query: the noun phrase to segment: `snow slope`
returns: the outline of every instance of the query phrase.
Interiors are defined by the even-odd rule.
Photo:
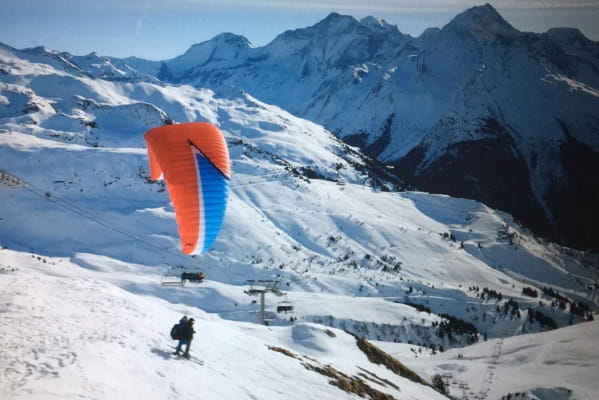
[[[88,255],[79,255],[100,269],[84,268],[65,258],[46,258],[4,249],[2,253],[2,265],[18,266],[17,270],[1,274],[2,323],[0,330],[1,350],[0,397],[7,399],[74,399],[135,398],[158,399],[224,398],[229,399],[262,398],[276,399],[334,398],[357,398],[329,383],[329,378],[311,369],[329,366],[348,376],[368,374],[370,387],[398,398],[444,398],[432,389],[397,376],[385,367],[370,363],[367,358],[355,345],[355,338],[341,331],[307,323],[271,328],[251,323],[236,323],[223,320],[194,306],[178,302],[176,288],[165,297],[121,289],[122,282],[161,291],[152,279],[140,272],[149,268]],[[192,344],[193,359],[188,361],[171,356],[174,342],[168,336],[169,327],[184,314],[195,317],[197,334]],[[209,284],[191,291],[202,292],[219,289]]]
[[[4,47],[0,51],[0,102],[0,169],[16,180],[16,187],[0,186],[1,325],[1,395],[16,398],[82,397],[87,398],[195,398],[313,398],[357,398],[337,387],[354,376],[394,398],[434,399],[439,396],[429,388],[394,374],[388,369],[371,363],[347,331],[369,339],[446,350],[484,340],[547,330],[553,324],[563,326],[585,321],[597,307],[592,290],[594,255],[563,248],[538,239],[509,216],[474,201],[418,192],[405,192],[388,170],[339,140],[326,129],[235,89],[210,90],[144,81],[111,81],[84,74],[49,51],[23,52]],[[212,250],[195,258],[180,255],[173,212],[163,183],[150,182],[142,133],[155,125],[195,120],[214,122],[226,136],[232,158],[232,191],[223,228]],[[194,315],[201,333],[193,348],[206,365],[170,360],[168,330],[182,314]],[[270,327],[258,325],[256,298],[246,295],[249,279],[277,280],[286,297],[266,296]],[[201,286],[161,287],[161,276],[187,270],[203,270],[208,278]],[[582,377],[580,382],[564,385],[581,399],[593,391],[594,380]],[[276,314],[276,306],[285,298],[295,306],[294,314]],[[540,370],[527,388],[549,390]],[[423,376],[429,383],[433,370],[424,368]],[[594,357],[580,361],[596,367]],[[524,289],[537,292],[537,298],[526,294]],[[293,378],[293,389],[283,386]]]
[[[433,355],[429,353],[419,354],[407,350],[406,346],[381,342],[375,343],[388,352],[401,359],[414,370],[423,375],[441,374],[449,384],[449,392],[457,398],[466,393],[469,398],[477,398],[506,399],[510,393],[512,399],[533,400],[564,399],[595,399],[599,390],[596,366],[599,359],[599,354],[596,344],[599,339],[599,324],[594,321],[575,326],[563,328],[555,331],[491,340],[462,349],[453,349],[442,354]]]

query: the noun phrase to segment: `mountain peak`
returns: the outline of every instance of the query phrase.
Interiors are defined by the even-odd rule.
[[[332,12],[328,16],[321,20],[311,27],[287,31],[279,36],[278,39],[287,40],[296,40],[300,38],[318,37],[321,38],[331,37],[336,39],[341,35],[346,35],[353,33],[367,36],[373,33],[377,34],[400,33],[396,25],[391,25],[384,20],[380,20],[372,16],[365,17],[359,21],[352,16],[340,14],[336,12]]]
[[[339,32],[344,31],[348,28],[353,25],[357,27],[361,26],[360,24],[353,16],[343,15],[333,12],[321,21],[313,26],[326,32],[337,31]]]
[[[247,48],[252,47],[251,44],[247,38],[241,35],[233,34],[234,33],[224,32],[226,33],[221,33],[212,38],[211,41],[218,42],[216,43],[230,45],[242,48]]]
[[[487,3],[480,6],[475,6],[468,9],[463,12],[456,17],[464,16],[467,18],[477,18],[488,21],[493,21],[506,23],[502,16],[499,13],[491,4]]]
[[[395,32],[399,32],[399,31],[396,25],[392,25],[381,19],[381,20],[372,16],[368,16],[361,19],[360,24],[374,32],[380,33]]]
[[[221,33],[209,40],[192,45],[184,54],[173,59],[168,62],[168,67],[171,73],[177,74],[192,69],[197,66],[205,64],[210,62],[215,63],[224,63],[233,62],[243,56],[252,46],[248,39],[243,36],[230,33]]]
[[[320,22],[328,22],[328,23],[337,21],[351,19],[355,19],[352,17],[347,15],[343,15],[336,12],[332,12]]]
[[[248,39],[243,36],[230,33],[222,33],[215,36],[210,40],[195,44],[190,47],[184,55],[185,56],[197,56],[208,52],[212,53],[216,48],[221,52],[226,49],[235,50],[246,49],[252,47]]]
[[[506,37],[510,37],[519,32],[514,28],[498,13],[494,7],[488,4],[473,7],[458,15],[442,29],[445,31],[451,31],[459,33],[465,33],[475,38],[479,42],[487,42],[492,41],[499,36]]]
[[[35,54],[39,55],[40,54],[53,54],[58,53],[57,51],[53,51],[42,45],[38,46],[22,49],[23,52],[31,54]]]

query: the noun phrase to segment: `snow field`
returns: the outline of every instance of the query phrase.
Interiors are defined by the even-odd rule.
[[[194,306],[166,301],[146,293],[124,290],[109,282],[119,275],[123,285],[123,275],[98,268],[83,267],[68,259],[50,258],[3,249],[2,265],[18,265],[16,271],[0,274],[3,324],[0,330],[0,359],[5,366],[0,377],[1,397],[14,399],[77,398],[136,398],[141,396],[151,399],[190,398],[307,398],[317,394],[330,398],[344,398],[344,392],[329,384],[326,377],[314,372],[309,374],[301,362],[319,366],[331,365],[349,375],[359,372],[358,366],[399,385],[402,393],[428,393],[429,398],[441,398],[431,390],[399,377],[382,367],[371,364],[356,347],[354,338],[338,330],[311,324],[302,324],[286,327],[267,327],[249,323],[239,323],[223,320]],[[168,336],[171,327],[184,314],[195,317],[197,334],[192,344],[192,354],[204,361],[204,365],[172,357],[174,342]],[[147,279],[138,270],[127,276],[139,285],[148,285]],[[268,348],[288,348],[298,359]],[[394,388],[376,388],[398,395]],[[124,267],[122,263],[114,262],[118,269]],[[205,288],[197,286],[196,291],[202,292]]]

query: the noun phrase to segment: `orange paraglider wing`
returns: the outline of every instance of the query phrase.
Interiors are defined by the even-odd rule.
[[[162,176],[166,182],[169,193],[175,212],[183,254],[196,254],[209,249],[215,240],[222,224],[227,203],[230,175],[230,164],[228,150],[222,133],[213,125],[200,122],[167,125],[151,129],[144,136],[147,144],[151,178],[155,180]]]

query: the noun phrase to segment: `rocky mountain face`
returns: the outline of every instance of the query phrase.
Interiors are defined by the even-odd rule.
[[[333,13],[312,27],[284,32],[264,47],[254,47],[242,36],[226,33],[193,46],[182,56],[160,62],[102,57],[93,54],[83,57],[55,54],[57,60],[94,77],[117,80],[131,79],[169,82],[219,90],[232,87],[246,92],[259,99],[321,124],[351,145],[357,145],[382,162],[392,166],[399,177],[418,189],[474,199],[509,212],[540,235],[572,247],[599,250],[599,208],[599,101],[599,43],[589,40],[576,29],[556,28],[542,34],[520,32],[513,27],[489,4],[466,10],[441,29],[431,28],[416,38],[401,33],[397,27],[370,17],[360,20]]]
[[[599,213],[590,205],[599,202],[599,180],[596,173],[599,159],[597,138],[599,105],[597,44],[586,39],[577,31],[568,29],[552,30],[543,35],[518,33],[498,17],[491,20],[471,11],[462,15],[434,35],[441,43],[448,38],[453,38],[446,43],[470,43],[455,52],[457,60],[467,60],[474,48],[478,54],[469,65],[461,63],[472,71],[470,77],[460,84],[449,109],[427,132],[417,146],[395,161],[398,173],[421,189],[476,199],[510,212],[541,235],[574,247],[598,249],[596,227],[599,220]],[[442,49],[437,47],[434,52],[441,55]]]

